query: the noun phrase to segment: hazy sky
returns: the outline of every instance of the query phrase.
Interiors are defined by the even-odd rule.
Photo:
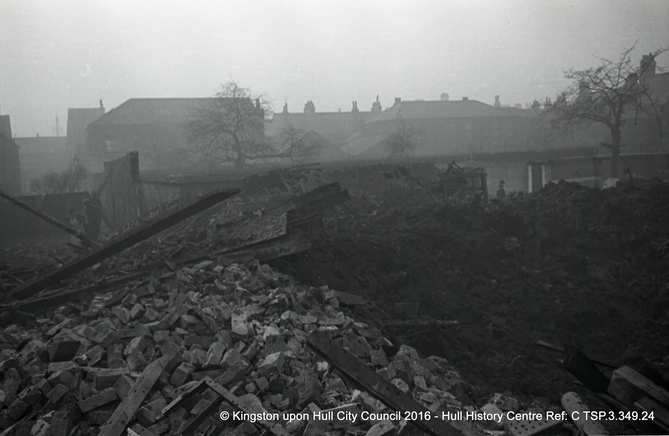
[[[643,54],[669,44],[669,1],[622,0],[553,1],[547,0],[446,1],[338,0],[217,0],[211,1],[131,0],[0,0],[0,114],[10,114],[14,133],[20,136],[53,135],[56,115],[65,127],[68,107],[95,107],[101,98],[108,110],[133,97],[199,97],[212,95],[229,78],[269,98],[278,112],[287,101],[290,112],[302,112],[306,100],[313,100],[317,111],[349,110],[354,99],[361,110],[369,110],[377,94],[385,110],[395,98],[436,100],[445,91],[454,99],[468,98],[490,103],[500,94],[502,103],[512,104],[553,97],[565,84],[562,70],[598,65],[597,56],[614,57],[638,40],[635,63]],[[658,59],[659,66],[669,65],[669,52]]]

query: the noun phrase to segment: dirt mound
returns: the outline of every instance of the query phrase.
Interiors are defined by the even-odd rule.
[[[397,185],[394,207],[370,213],[370,204],[379,199],[378,192],[354,196],[348,210],[340,209],[330,222],[327,242],[321,249],[275,261],[273,265],[306,283],[329,286],[347,292],[356,292],[375,302],[383,319],[391,319],[394,302],[418,301],[423,314],[439,319],[460,320],[459,326],[395,330],[396,340],[410,343],[428,354],[437,354],[450,360],[472,384],[479,384],[482,397],[494,391],[508,390],[529,396],[544,396],[556,400],[561,393],[574,389],[573,379],[556,360],[560,356],[534,346],[534,340],[577,345],[590,357],[616,364],[640,365],[644,359],[660,363],[669,353],[665,338],[669,330],[666,256],[669,244],[669,185],[656,179],[599,191],[568,183],[550,184],[540,192],[528,195],[514,194],[479,211],[446,204],[425,190],[420,200],[415,186]],[[392,204],[387,190],[383,204]],[[409,199],[403,207],[401,198]]]

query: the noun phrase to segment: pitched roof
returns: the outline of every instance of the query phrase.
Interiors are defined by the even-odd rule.
[[[393,120],[398,118],[407,119],[431,119],[454,118],[495,117],[506,117],[517,116],[513,111],[509,111],[510,108],[499,108],[474,100],[464,100],[462,101],[403,101],[396,104],[370,120],[366,121],[368,124]]]
[[[310,142],[316,146],[317,150],[316,154],[312,160],[327,161],[335,161],[344,160],[351,157],[333,143],[318,133],[312,130],[308,132],[304,135],[304,139]]]
[[[383,135],[372,136],[368,136],[356,135],[355,137],[351,137],[349,142],[341,148],[343,151],[351,155],[356,156],[360,155],[366,152],[371,149],[378,149],[382,148],[378,145],[383,143]],[[379,153],[371,153],[375,156],[379,155]]]
[[[115,125],[169,124],[179,124],[188,122],[192,115],[193,110],[199,105],[211,99],[209,98],[133,98],[128,100],[116,108],[111,110],[90,124],[90,126]]]

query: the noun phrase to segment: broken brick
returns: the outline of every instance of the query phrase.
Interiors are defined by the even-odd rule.
[[[194,370],[194,366],[186,362],[182,362],[172,375],[170,379],[170,384],[174,386],[178,387],[184,384],[187,380],[193,371]]]
[[[69,361],[73,360],[81,344],[79,341],[63,341],[49,346],[50,362],[58,362]]]
[[[279,352],[268,355],[259,365],[258,368],[258,372],[262,375],[268,377],[275,374],[279,373],[283,367],[285,363],[285,358],[283,352]]]
[[[117,400],[118,398],[113,388],[110,387],[103,390],[99,393],[88,398],[80,401],[77,403],[81,411],[85,413],[112,402]]]

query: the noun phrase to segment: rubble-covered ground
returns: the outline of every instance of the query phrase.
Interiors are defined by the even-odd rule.
[[[324,284],[363,296],[376,304],[386,320],[398,317],[392,312],[395,302],[419,301],[420,312],[435,319],[460,321],[458,326],[390,329],[398,341],[414,345],[422,352],[436,354],[451,361],[476,388],[473,394],[479,402],[493,393],[506,390],[525,398],[545,397],[556,403],[562,393],[576,389],[573,377],[556,361],[561,355],[534,345],[535,340],[578,346],[587,356],[619,366],[627,363],[638,369],[646,363],[666,372],[669,361],[669,297],[667,259],[669,248],[669,186],[660,179],[621,184],[617,189],[594,190],[570,183],[549,184],[540,192],[526,195],[512,193],[503,201],[492,200],[488,206],[477,211],[467,202],[443,203],[430,192],[404,180],[392,181],[372,192],[366,191],[363,184],[342,178],[342,186],[348,188],[354,198],[331,217],[327,243],[320,249],[274,261],[273,265],[312,285]],[[336,171],[326,176],[338,177]]]
[[[666,373],[669,362],[669,294],[666,271],[669,236],[669,186],[660,179],[623,184],[602,192],[567,183],[550,184],[537,194],[514,194],[476,209],[468,199],[444,200],[434,189],[434,175],[429,168],[397,166],[393,171],[350,171],[346,169],[304,170],[286,174],[287,183],[295,193],[336,180],[351,193],[351,200],[334,208],[326,217],[324,245],[262,265],[257,262],[238,264],[219,257],[195,265],[178,263],[183,259],[220,250],[227,221],[244,223],[266,214],[257,203],[241,196],[203,213],[86,271],[58,287],[75,290],[96,281],[138,271],[154,272],[109,292],[83,296],[79,301],[35,315],[0,312],[1,332],[0,430],[11,428],[9,434],[96,434],[103,424],[118,415],[140,373],[162,362],[159,376],[132,413],[131,427],[139,423],[155,434],[180,434],[186,423],[215,399],[209,394],[199,395],[162,421],[155,420],[165,406],[206,376],[229,389],[253,410],[294,411],[325,409],[382,410],[384,406],[337,371],[305,344],[309,333],[319,328],[387,380],[433,411],[474,410],[492,402],[502,410],[557,410],[561,394],[575,390],[585,394],[556,360],[560,355],[534,345],[535,340],[576,345],[589,357],[638,369],[646,363]],[[0,267],[3,283],[13,286],[76,256],[71,248],[59,253],[52,243],[6,247]],[[314,422],[280,423],[292,434],[387,434],[400,424],[371,422],[325,424]],[[419,320],[459,321],[453,324],[390,327],[391,322],[409,319],[410,302],[419,302]],[[206,434],[222,423],[213,416],[202,424],[201,434]],[[225,432],[256,434],[247,424],[236,423]],[[481,434],[485,431],[470,422],[464,433]],[[484,430],[500,430],[495,424],[482,422]]]

